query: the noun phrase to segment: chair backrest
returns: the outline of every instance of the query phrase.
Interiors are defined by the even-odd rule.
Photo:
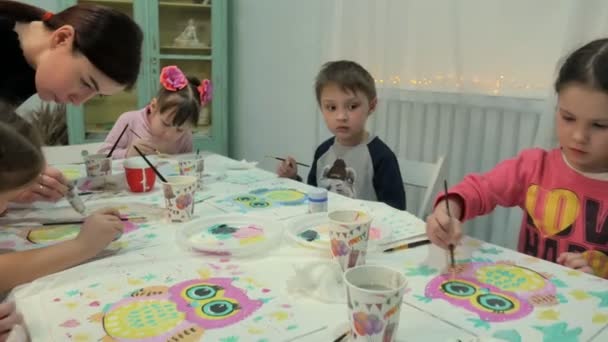
[[[95,142],[97,143],[92,143],[76,145],[52,146],[43,146],[42,150],[48,164],[70,164],[84,162],[81,153],[85,149],[91,154],[96,154],[103,144],[103,142]]]
[[[420,188],[425,190],[419,205],[416,215],[420,219],[425,220],[427,215],[431,212],[431,202],[441,189],[441,185],[446,176],[444,164],[445,156],[441,156],[433,163],[398,158],[399,165],[401,174],[403,178],[404,186],[409,187]]]

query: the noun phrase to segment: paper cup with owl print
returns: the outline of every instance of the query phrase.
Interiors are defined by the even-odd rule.
[[[193,176],[197,178],[197,189],[202,191],[203,187],[203,180],[204,164],[204,160],[202,155],[186,155],[178,158],[178,163],[180,175],[187,176]]]
[[[94,154],[92,155],[83,155],[84,159],[86,171],[88,177],[95,177],[111,175],[112,169],[112,157],[108,158],[105,154]]]
[[[346,285],[348,312],[351,329],[351,341],[390,342],[394,341],[398,327],[403,296],[407,285],[407,281],[403,273],[385,266],[363,265],[348,269],[343,276]]]
[[[196,177],[190,176],[173,176],[169,177],[166,177],[167,182],[162,183],[163,192],[169,216],[169,220],[173,222],[184,222],[188,221],[193,217],[195,192],[197,187],[197,181]]]
[[[365,264],[371,219],[370,215],[362,211],[352,210],[339,210],[329,213],[330,226],[329,231],[331,252],[334,258],[339,264],[343,271],[356,266]]]

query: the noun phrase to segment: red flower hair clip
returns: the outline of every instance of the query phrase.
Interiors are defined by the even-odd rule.
[[[52,12],[48,12],[48,11],[43,14],[41,19],[43,22],[47,22],[48,21],[52,18],[54,14]]]
[[[184,88],[188,85],[188,80],[184,73],[176,66],[172,65],[173,66],[167,66],[162,68],[160,76],[160,82],[162,86],[166,89],[170,91],[176,91],[180,90]]]
[[[212,97],[212,85],[210,80],[205,78],[197,88],[199,92],[201,105],[204,106],[211,101]]]

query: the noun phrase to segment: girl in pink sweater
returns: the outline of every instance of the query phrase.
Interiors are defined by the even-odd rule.
[[[209,80],[205,80],[201,83],[198,79],[186,76],[177,66],[167,66],[162,69],[160,77],[161,88],[156,95],[145,108],[124,113],[119,117],[98,153],[107,153],[118,139],[126,126],[128,127],[119,142],[112,156],[117,159],[139,155],[133,146],[137,146],[142,153],[147,154],[161,153],[174,154],[192,152],[193,148],[192,139],[192,129],[198,122],[200,110],[211,99],[211,86]]]
[[[462,234],[461,222],[489,213],[498,205],[506,207],[519,206],[524,212],[519,238],[518,251],[608,279],[608,39],[600,39],[589,43],[572,53],[565,61],[554,85],[559,98],[556,114],[556,131],[560,147],[549,151],[538,149],[523,150],[516,158],[503,161],[487,173],[467,175],[463,181],[449,190],[447,198],[443,195],[438,197],[433,214],[427,218],[427,233],[430,240],[440,247],[447,248],[451,244],[458,244]],[[445,201],[449,202],[452,218],[448,218]]]

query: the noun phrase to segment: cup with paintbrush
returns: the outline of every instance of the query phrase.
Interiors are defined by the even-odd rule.
[[[332,256],[338,263],[343,271],[356,266],[365,264],[371,220],[371,216],[362,211],[352,210],[339,210],[331,212],[328,216],[330,223],[329,227],[330,245]]]
[[[91,178],[95,177],[106,176],[111,175],[112,171],[112,158],[104,154],[95,154],[91,155],[85,154],[87,155],[83,155],[87,176]]]
[[[196,177],[190,176],[180,176],[164,177],[147,157],[141,151],[136,145],[134,148],[143,159],[156,174],[162,182],[163,193],[168,213],[169,220],[172,222],[185,222],[192,219],[194,210],[194,199],[197,186],[197,181]]]
[[[128,128],[128,123],[123,129],[121,133],[110,150],[107,154],[97,154],[89,155],[87,151],[83,151],[82,155],[84,159],[87,175],[89,177],[93,177],[106,176],[111,175],[112,169],[112,155],[122,137],[125,133]]]
[[[124,160],[123,162],[127,184],[131,192],[138,193],[151,191],[154,187],[156,179],[156,174],[152,168],[148,165],[142,157],[132,157]],[[154,161],[148,157],[150,161],[154,163]]]

